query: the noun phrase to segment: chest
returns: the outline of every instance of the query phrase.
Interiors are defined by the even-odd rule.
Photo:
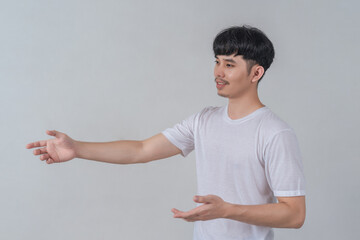
[[[251,165],[258,164],[260,163],[256,156],[257,146],[257,142],[256,135],[257,137],[256,126],[250,124],[234,125],[208,122],[198,127],[195,133],[195,147],[198,158],[202,159],[205,163],[212,164],[217,167],[223,166],[225,165],[229,167],[233,166],[236,167],[251,167]]]

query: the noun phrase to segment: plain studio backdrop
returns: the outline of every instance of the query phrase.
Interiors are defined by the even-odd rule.
[[[174,218],[170,208],[189,210],[195,207],[192,197],[196,194],[195,154],[191,153],[187,158],[178,156],[145,164],[131,165],[116,165],[78,159],[62,164],[47,165],[25,148],[26,143],[50,138],[44,131],[56,129],[77,140],[98,142],[121,140],[141,140],[154,135],[207,106],[222,106],[228,101],[217,95],[213,75],[214,59],[211,42],[219,31],[229,26],[248,24],[262,29],[272,41],[276,52],[274,62],[259,85],[260,100],[294,128],[300,142],[307,183],[307,219],[302,229],[275,229],[276,239],[359,239],[360,196],[359,161],[359,94],[359,32],[358,1],[129,1],[73,1],[0,1],[0,98],[1,102],[0,223],[0,239],[128,239],[165,239],[180,240],[192,238],[193,224]]]

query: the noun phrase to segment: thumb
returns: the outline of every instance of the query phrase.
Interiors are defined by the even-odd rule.
[[[211,197],[210,195],[204,196],[196,196],[198,195],[194,196],[194,201],[198,203],[209,203],[211,201]]]
[[[58,133],[56,130],[46,130],[46,133],[51,136],[57,137]]]

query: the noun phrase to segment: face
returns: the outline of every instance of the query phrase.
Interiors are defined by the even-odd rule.
[[[246,61],[244,60],[242,56],[233,54],[234,55],[220,55],[216,56],[214,71],[215,80],[218,91],[218,95],[232,99],[238,98],[250,91],[256,90],[257,79],[256,78],[256,65],[252,68],[249,75]]]

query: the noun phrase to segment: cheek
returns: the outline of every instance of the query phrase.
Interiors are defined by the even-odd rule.
[[[230,81],[234,84],[240,84],[244,81],[244,77],[242,73],[243,72],[235,71],[229,71],[227,76],[228,76],[229,81]]]
[[[237,72],[233,72],[229,71],[227,75],[226,75],[228,80],[229,80],[230,83],[234,84],[238,84],[242,82],[242,78],[241,74]]]

